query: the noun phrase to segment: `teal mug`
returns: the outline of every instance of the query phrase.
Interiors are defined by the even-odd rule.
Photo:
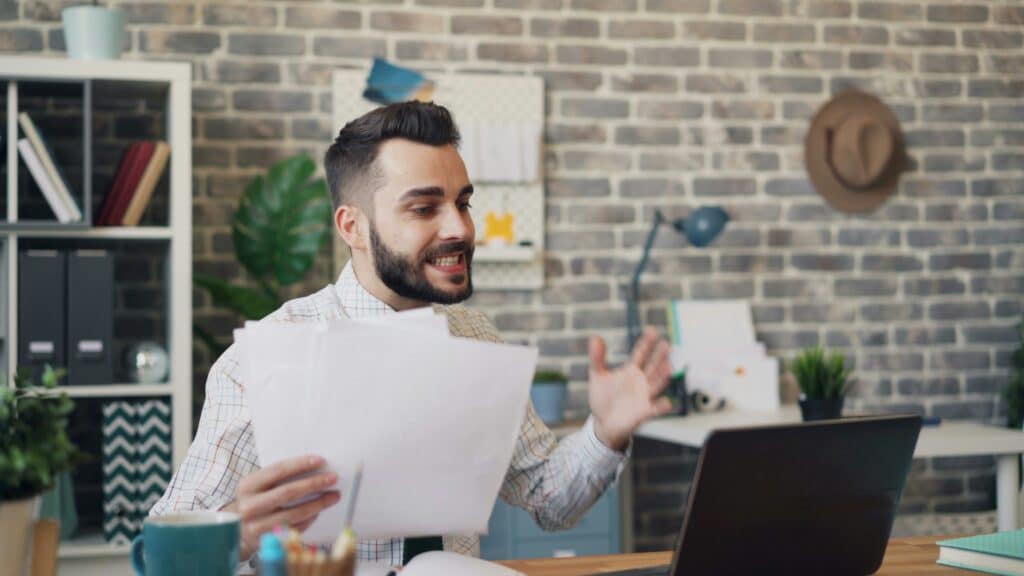
[[[131,555],[133,568],[138,576],[175,576],[182,575],[207,576],[233,576],[238,568],[240,540],[240,520],[238,515],[230,512],[201,511],[169,514],[146,519],[142,532],[132,543]]]

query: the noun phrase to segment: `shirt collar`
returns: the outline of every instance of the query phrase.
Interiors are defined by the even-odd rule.
[[[343,314],[351,318],[378,316],[395,312],[391,307],[368,292],[359,281],[353,268],[350,260],[342,270],[335,285],[337,294],[341,304]]]

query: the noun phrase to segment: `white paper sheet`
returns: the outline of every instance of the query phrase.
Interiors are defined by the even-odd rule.
[[[537,355],[536,349],[438,335],[438,331],[387,322],[336,321],[319,325],[261,323],[238,334],[249,379],[247,389],[259,460],[264,465],[306,453],[320,454],[339,475],[339,489],[345,488],[357,463],[363,463],[363,476],[352,527],[363,539],[453,533],[485,533],[489,516],[507,468],[524,415]],[[341,504],[323,511],[305,535],[307,542],[331,543],[342,530]]]

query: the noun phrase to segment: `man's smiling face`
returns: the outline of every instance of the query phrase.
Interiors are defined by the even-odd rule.
[[[472,295],[471,266],[475,237],[475,228],[469,212],[469,202],[473,191],[463,161],[454,146],[432,146],[403,139],[391,139],[380,145],[374,166],[381,183],[373,195],[369,235],[372,258],[377,275],[387,287],[401,297],[417,301],[447,304],[463,301]]]

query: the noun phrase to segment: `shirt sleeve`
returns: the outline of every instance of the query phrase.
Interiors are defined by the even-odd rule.
[[[235,499],[241,477],[259,468],[252,428],[243,386],[238,377],[240,372],[236,348],[232,345],[215,363],[207,377],[206,396],[197,433],[183,461],[162,497],[150,511],[150,515],[162,515],[170,512],[198,510],[218,510]]]

